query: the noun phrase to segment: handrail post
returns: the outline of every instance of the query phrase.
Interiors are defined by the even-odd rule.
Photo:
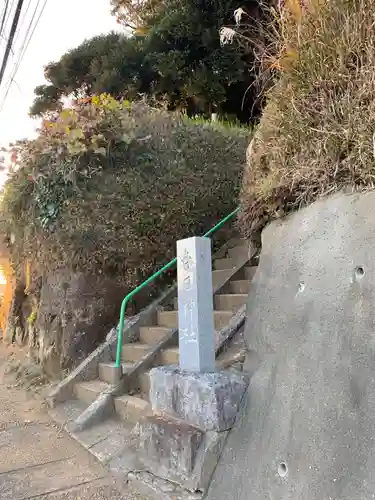
[[[116,360],[115,367],[120,369],[121,365],[121,359],[123,340],[123,333],[125,320],[125,316],[126,308],[128,301],[128,296],[126,296],[123,300],[121,305],[120,318],[118,330],[117,344],[116,355]]]

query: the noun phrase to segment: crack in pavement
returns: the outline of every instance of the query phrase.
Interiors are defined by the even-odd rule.
[[[47,465],[70,460],[78,455],[73,455],[71,456],[65,457],[58,459],[42,462],[36,464],[32,464],[21,467],[16,468],[3,471],[0,472],[0,476],[7,474],[8,474],[38,467],[46,466]]]
[[[77,490],[83,486],[93,484],[96,482],[103,481],[104,478],[105,480],[105,476],[94,479],[85,481],[84,481],[80,483],[73,486],[64,487],[50,490],[42,494],[33,495],[21,498],[18,500],[26,500],[41,499],[41,500],[51,494],[56,494],[64,492],[73,492]]]

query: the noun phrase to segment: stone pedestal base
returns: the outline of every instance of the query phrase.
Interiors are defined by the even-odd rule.
[[[234,424],[243,397],[246,391],[249,381],[246,375],[225,371],[210,373],[199,373],[182,371],[176,366],[163,366],[152,369],[150,373],[150,398],[153,412],[160,412],[182,420],[188,424],[206,431],[212,430],[221,431],[229,430]]]
[[[245,375],[224,371],[213,373],[196,373],[180,370],[176,365],[153,368],[150,373],[150,398],[154,414],[141,421],[136,427],[137,449],[142,451],[142,462],[152,474],[176,483],[190,491],[206,491],[219,458],[230,428],[234,425],[240,406],[250,379]]]
[[[140,424],[139,441],[144,457],[143,462],[150,466],[151,471],[157,475],[163,477],[178,477],[185,480],[192,474],[198,449],[202,442],[204,434],[201,430],[188,425],[183,422],[163,416],[153,415],[145,418]]]
[[[136,440],[135,447],[143,468],[154,476],[174,483],[191,492],[203,492],[207,489],[229,432],[218,432],[212,431],[204,432],[179,420],[163,415],[152,415],[139,422],[133,431],[133,436]]]

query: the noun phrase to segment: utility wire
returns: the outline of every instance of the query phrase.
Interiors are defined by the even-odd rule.
[[[32,1],[33,0],[29,0],[28,4],[25,11],[19,24],[19,28],[16,33],[14,40],[14,47],[16,47],[19,36],[23,27],[29,11]]]
[[[8,24],[9,19],[15,3],[15,0],[12,0],[10,5],[10,9],[9,7],[4,24],[4,30],[5,30]]]
[[[15,62],[12,70],[11,75],[8,80],[7,87],[8,88],[7,93],[9,92],[9,87],[12,83],[16,73],[17,73],[20,63],[24,55],[26,42],[28,37],[30,33],[31,27],[37,12],[41,0],[37,0],[37,3],[35,8],[31,19],[27,28],[25,36],[19,50],[18,55],[17,61]],[[20,32],[25,20],[25,17],[27,14],[31,4],[31,0],[29,0],[28,6],[21,22],[20,28],[15,36],[14,45],[18,39]]]
[[[33,22],[38,10],[40,4],[40,0],[38,0],[37,4],[34,10],[31,20],[27,29],[26,34],[22,43],[19,53],[18,58],[13,68],[12,73],[8,81],[7,89],[0,106],[0,113],[2,110],[10,90],[12,84],[17,73],[24,56],[27,50],[44,11],[48,0],[45,0],[43,5],[40,11],[32,30],[31,29]]]
[[[9,0],[6,0],[5,6],[3,12],[0,29],[0,36],[2,36],[5,23],[5,22],[7,15],[9,4]]]
[[[6,42],[5,30],[9,17],[10,13],[13,7],[14,1],[15,0],[12,0],[12,2],[9,10],[8,11],[9,4],[9,0],[6,0],[6,4],[2,10],[2,18],[0,30],[0,38]],[[14,52],[11,48],[11,52],[14,56]]]
[[[16,31],[18,24],[24,0],[18,0],[17,6],[13,20],[9,37],[6,47],[0,71],[0,86],[1,86],[5,71],[9,57],[13,42]]]
[[[44,3],[40,11],[32,30],[31,29],[33,22],[38,10],[39,5],[41,0],[38,0],[32,16],[32,18],[27,29],[23,42],[20,49],[20,53],[16,65],[16,69],[14,70],[15,74],[18,70],[24,56],[28,48],[32,38],[38,25],[42,15],[44,11],[48,0],[44,0]]]

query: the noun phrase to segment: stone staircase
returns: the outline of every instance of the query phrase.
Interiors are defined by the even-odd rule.
[[[179,360],[178,335],[178,315],[177,288],[168,296],[165,303],[156,305],[147,316],[146,320],[136,323],[132,330],[131,338],[125,335],[122,350],[122,376],[119,383],[119,376],[114,364],[115,341],[112,346],[112,360],[99,361],[94,372],[98,377],[90,376],[83,380],[80,375],[72,378],[72,389],[68,397],[60,398],[51,411],[52,416],[61,424],[70,424],[75,421],[104,394],[110,394],[112,403],[95,422],[95,426],[101,426],[101,437],[96,434],[96,440],[105,439],[115,431],[117,438],[112,441],[118,449],[108,455],[104,454],[104,462],[119,454],[120,448],[124,441],[121,437],[123,432],[128,434],[141,418],[151,412],[149,400],[149,370],[155,366],[177,364]],[[233,237],[214,255],[213,268],[214,322],[216,333],[216,342],[217,362],[220,366],[220,355],[244,322],[246,305],[251,282],[256,270],[257,258],[249,254],[249,243],[242,239]],[[95,446],[89,445],[95,438],[89,437],[89,443],[81,443],[95,453]],[[88,430],[72,433],[80,441],[80,434],[88,434]],[[121,385],[121,380],[128,382]],[[98,458],[103,458],[100,452]]]

